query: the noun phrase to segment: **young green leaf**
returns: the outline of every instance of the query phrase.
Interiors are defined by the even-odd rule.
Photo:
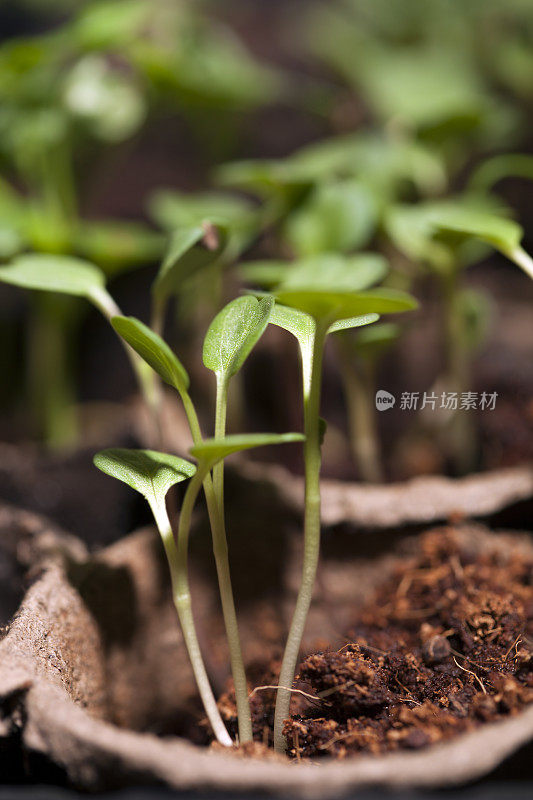
[[[190,478],[196,473],[196,467],[188,461],[172,455],[149,450],[139,450],[118,448],[104,450],[96,454],[93,460],[96,467],[105,473],[125,483],[145,497],[152,506],[157,506],[163,503],[168,490],[174,485]]]
[[[482,163],[473,173],[469,182],[469,187],[474,191],[481,193],[486,193],[495,184],[501,180],[510,177],[515,177],[533,180],[533,156],[528,154],[508,153],[490,158]]]
[[[324,140],[306,146],[284,161],[292,166],[293,173],[298,173],[301,179],[306,176],[315,183],[334,178],[354,177],[375,194],[388,196],[397,194],[397,189],[408,179],[424,194],[431,194],[444,188],[446,184],[446,174],[443,160],[434,150],[420,142],[407,138],[384,135],[375,131],[365,131]]]
[[[378,289],[359,293],[309,290],[288,290],[282,289],[275,292],[276,299],[282,304],[298,309],[317,319],[329,319],[331,325],[337,321],[373,313],[397,313],[414,309],[418,306],[415,299],[407,293],[391,289]]]
[[[236,299],[228,304],[215,318],[208,329],[203,346],[203,364],[220,376],[231,377],[238,372],[256,343],[266,328],[274,302],[273,297],[267,296],[258,301],[255,297],[245,296]]]
[[[294,289],[313,290],[333,292],[357,292],[365,290],[378,283],[386,276],[389,268],[386,258],[374,253],[361,253],[351,256],[346,256],[330,253],[312,256],[297,261],[286,271],[282,282],[278,290]]]
[[[397,247],[414,260],[422,260],[441,272],[447,273],[461,265],[467,264],[483,256],[485,244],[498,248],[507,240],[508,245],[515,240],[521,229],[513,222],[505,218],[503,205],[489,196],[464,195],[446,200],[431,201],[414,205],[395,205],[390,208],[384,220],[385,229]]]
[[[250,201],[243,197],[226,192],[216,192],[212,191],[199,193],[181,192],[174,190],[158,190],[149,199],[149,211],[158,224],[169,230],[173,230],[200,226],[203,220],[209,220],[215,225],[231,228],[241,228],[249,223],[249,218],[253,208]]]
[[[190,453],[199,461],[203,468],[209,470],[218,462],[235,453],[260,446],[299,442],[304,440],[304,435],[297,433],[290,433],[278,434],[262,433],[260,434],[246,434],[230,435],[220,439],[205,439],[202,443],[195,445],[190,449]]]
[[[283,282],[288,272],[291,268],[292,262],[280,260],[258,260],[239,264],[238,271],[242,279],[248,283],[254,284],[262,287],[271,288]]]
[[[59,255],[48,255],[33,254],[19,256],[9,265],[0,267],[0,281],[28,289],[64,293],[71,295],[82,296],[91,300],[105,287],[105,275],[99,268],[88,262],[76,258]]]
[[[309,183],[308,175],[301,180],[284,160],[276,159],[271,160],[245,160],[222,165],[215,172],[215,176],[220,185],[242,188],[253,191],[260,195],[271,195],[288,184]]]
[[[164,340],[136,318],[132,317],[115,316],[111,320],[111,324],[120,337],[137,352],[140,357],[168,384],[174,387],[180,393],[187,391],[189,384],[189,377],[184,367]]]
[[[506,254],[513,252],[519,246],[523,235],[523,231],[520,225],[512,220],[489,212],[484,212],[473,209],[461,209],[447,208],[439,212],[435,211],[430,217],[430,221],[436,229],[445,233],[459,234],[465,237],[474,237],[490,245]]]
[[[83,220],[78,223],[73,235],[73,245],[78,253],[85,258],[102,266],[107,276],[114,275],[134,265],[139,265],[149,263],[160,258],[165,246],[165,236],[146,227],[141,224],[128,221],[108,220]]]
[[[312,316],[296,308],[289,307],[276,302],[271,311],[269,322],[288,331],[298,340],[301,345],[310,340],[314,335],[316,328],[316,323]]]
[[[319,184],[304,203],[290,215],[285,226],[287,240],[297,254],[306,255],[337,251],[345,252],[364,246],[370,239],[377,223],[378,209],[375,197],[368,187],[356,180]]]
[[[206,234],[206,228],[198,225],[191,227],[183,228],[175,232],[172,236],[164,259],[152,287],[152,291],[156,299],[162,302],[182,288],[183,282],[198,270],[206,266],[219,256],[225,245],[225,236],[218,228],[216,232],[217,240],[215,246],[211,248],[206,245],[201,244]]]
[[[328,334],[340,332],[358,327],[369,325],[380,319],[380,314],[373,313],[339,320],[330,325],[327,332]],[[371,327],[374,329],[375,325]]]
[[[398,338],[400,333],[400,328],[397,324],[389,322],[390,323],[383,323],[366,328],[357,335],[353,342],[354,349],[363,359],[372,360],[379,358]]]

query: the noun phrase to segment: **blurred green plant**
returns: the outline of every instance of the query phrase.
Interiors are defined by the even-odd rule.
[[[150,116],[175,106],[188,115],[236,113],[276,99],[284,86],[276,71],[256,62],[227,27],[205,14],[200,4],[194,7],[185,2],[168,3],[163,0],[105,0],[84,5],[75,15],[50,33],[7,41],[0,48],[0,218],[0,260],[25,251],[72,255],[90,259],[110,274],[158,260],[164,246],[164,237],[139,223],[110,220],[85,220],[80,216],[81,166],[86,170],[96,154],[136,135]],[[29,351],[40,356],[30,360],[31,394],[46,398],[36,406],[37,425],[50,445],[71,444],[75,438],[74,391],[70,354],[58,342],[71,342],[76,336],[79,319],[79,306],[66,300],[61,303],[43,296],[32,301]],[[64,425],[57,425],[57,413],[64,417]],[[46,400],[48,390],[56,396]]]
[[[443,303],[443,325],[446,360],[444,382],[450,390],[461,393],[472,389],[472,357],[484,343],[490,320],[490,303],[482,291],[462,287],[462,273],[466,267],[483,259],[493,247],[521,267],[529,276],[533,278],[533,261],[520,244],[523,232],[520,226],[505,215],[508,211],[501,201],[487,194],[468,193],[438,201],[391,207],[385,221],[385,228],[393,244],[414,262],[424,265],[432,272],[438,282]],[[451,418],[451,435],[448,440],[456,467],[463,473],[474,466],[477,447],[475,432],[467,415],[458,413]]]
[[[337,0],[333,3],[312,5],[303,30],[304,47],[335,70],[360,96],[373,119],[436,147],[457,167],[465,163],[472,151],[507,144],[518,133],[525,120],[522,110],[523,98],[531,93],[526,78],[533,38],[533,14],[529,3],[518,0],[504,5],[494,0],[482,3],[470,0],[458,4],[450,0],[408,0],[400,7],[392,0]],[[501,85],[511,89],[515,96],[502,100]]]

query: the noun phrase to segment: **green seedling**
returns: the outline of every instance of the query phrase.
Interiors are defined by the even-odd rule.
[[[347,252],[366,245],[376,231],[387,205],[405,195],[407,187],[424,196],[443,190],[446,184],[446,173],[441,159],[422,144],[389,136],[373,131],[333,138],[305,147],[285,159],[237,162],[224,165],[217,170],[216,178],[222,185],[242,188],[255,194],[263,200],[262,227],[282,223],[282,232],[297,257],[337,250]]]
[[[173,598],[200,696],[207,716],[217,739],[223,746],[231,746],[232,742],[228,732],[220,716],[205,667],[199,644],[194,621],[188,575],[188,544],[193,510],[198,494],[210,471],[219,461],[234,453],[255,447],[301,441],[301,434],[253,434],[206,440],[191,448],[191,453],[198,461],[197,467],[179,457],[147,450],[111,449],[100,452],[94,458],[95,465],[103,472],[125,483],[143,495],[149,504],[162,540],[170,570]],[[170,487],[190,478],[182,504],[176,543],[166,508],[165,497]]]
[[[3,103],[0,118],[0,155],[15,189],[0,179],[0,258],[10,258],[24,251],[77,256],[95,262],[109,275],[160,258],[165,238],[139,223],[83,220],[80,216],[80,167],[91,163],[109,148],[134,136],[152,115],[171,104],[180,107],[193,122],[205,122],[203,113],[217,118],[217,137],[212,136],[213,125],[201,126],[214,146],[219,147],[222,116],[237,120],[235,113],[278,97],[282,85],[279,73],[255,61],[222,23],[213,24],[199,9],[160,0],[106,0],[89,4],[50,33],[4,42],[0,48],[0,95]],[[31,353],[39,353],[31,378],[34,395],[54,394],[54,400],[42,406],[54,408],[54,417],[37,420],[50,444],[70,443],[75,434],[72,407],[74,392],[73,379],[65,350],[60,343],[74,339],[79,316],[77,304],[37,298],[32,302]]]
[[[231,746],[231,739],[220,716],[204,664],[195,628],[188,577],[187,555],[190,518],[195,495],[188,491],[183,506],[177,544],[175,540],[165,503],[166,494],[171,487],[194,476],[197,471],[194,465],[178,457],[148,450],[109,449],[98,453],[94,458],[94,465],[103,472],[125,483],[145,497],[149,504],[162,540],[171,575],[173,599],[179,618],[185,642],[202,702],[216,738],[222,745]]]
[[[380,358],[399,334],[399,326],[389,323],[362,330],[355,338],[349,332],[335,337],[335,342],[348,412],[351,449],[360,474],[364,481],[380,482],[383,478],[373,403],[375,371]],[[240,274],[247,282],[271,289],[282,284],[286,288],[312,283],[316,290],[347,287],[351,291],[367,289],[383,280],[388,272],[387,261],[377,254],[367,253],[346,256],[329,253],[305,258],[295,261],[258,261],[240,265]]]
[[[148,207],[150,215],[161,228],[170,232],[178,229],[199,226],[206,220],[228,232],[228,240],[225,255],[228,261],[236,258],[250,242],[256,233],[258,225],[258,210],[248,199],[230,192],[210,191],[195,193],[185,193],[174,190],[162,190],[155,191],[149,200]]]
[[[218,314],[209,329],[204,342],[204,364],[215,372],[217,380],[215,438],[224,439],[228,382],[238,373],[255,344],[266,328],[273,302],[271,297],[259,301],[252,297],[242,297],[232,302]],[[221,463],[215,467],[212,478],[208,472],[202,477],[212,532],[214,552],[236,696],[240,742],[250,741],[252,736],[251,718],[248,700],[247,686],[230,575],[224,508],[223,468]],[[118,317],[112,320],[113,327],[129,346],[168,384],[175,388],[181,397],[195,447],[202,445],[202,437],[196,410],[188,392],[189,377],[174,353],[158,335],[134,318]]]
[[[305,508],[304,523],[304,551],[301,583],[281,667],[274,722],[274,746],[280,753],[286,748],[282,724],[289,715],[291,689],[315,580],[320,548],[320,481],[321,447],[324,431],[320,416],[320,402],[324,345],[329,334],[375,322],[380,314],[406,311],[416,307],[416,301],[405,293],[384,289],[365,291],[359,289],[380,279],[387,265],[377,256],[369,255],[366,263],[364,279],[359,277],[357,270],[338,264],[333,275],[320,269],[314,260],[307,268],[305,263],[288,276],[287,280],[274,290],[276,304],[271,313],[270,322],[287,330],[298,340],[302,364],[304,415]]]
[[[374,118],[397,132],[435,145],[441,149],[449,161],[464,163],[474,146],[497,146],[507,138],[516,127],[521,118],[508,99],[503,103],[492,85],[495,57],[505,51],[513,39],[520,42],[520,25],[495,24],[494,7],[481,4],[464,3],[451,20],[447,4],[419,1],[403,4],[401,16],[391,3],[351,2],[313,6],[303,26],[311,52],[340,74],[363,99]],[[515,12],[522,21],[529,15],[525,8]],[[472,30],[480,31],[481,48]],[[486,64],[480,57],[485,45]]]
[[[377,430],[374,400],[376,388],[376,373],[380,360],[396,342],[400,334],[400,327],[394,323],[380,323],[363,329],[354,336],[349,331],[336,337],[338,344],[337,352],[339,357],[340,370],[348,409],[348,419],[351,450],[360,475],[363,481],[378,483],[383,481],[384,477]]]
[[[79,187],[75,176],[78,166],[77,151],[88,141],[104,146],[131,135],[144,120],[143,101],[138,87],[128,74],[104,59],[81,54],[72,40],[60,29],[53,33],[5,42],[0,48],[0,94],[2,98],[2,113],[0,117],[0,153],[5,170],[16,189],[4,181],[0,189],[2,214],[0,229],[0,254],[5,259],[26,251],[77,256],[94,260],[110,273],[136,265],[143,252],[149,259],[161,255],[162,237],[139,224],[88,222],[79,217]],[[30,307],[28,374],[32,396],[43,399],[33,411],[40,431],[51,445],[71,444],[77,433],[72,409],[74,390],[69,345],[75,337],[80,317],[80,305],[69,300],[41,296],[33,299]]]
[[[465,209],[449,208],[436,213],[430,218],[436,234],[440,234],[461,243],[465,240],[476,239],[497,250],[522,269],[533,280],[533,260],[521,245],[523,230],[518,223],[499,215],[474,209]]]
[[[471,387],[471,361],[474,350],[470,338],[474,314],[476,331],[485,331],[488,325],[489,309],[487,301],[478,293],[474,303],[471,289],[466,293],[461,287],[461,271],[470,264],[483,258],[490,248],[497,249],[524,269],[527,274],[533,277],[533,262],[521,246],[522,230],[518,224],[505,216],[501,206],[496,199],[486,195],[467,195],[459,198],[410,206],[400,206],[391,209],[386,220],[386,229],[393,242],[411,258],[429,266],[439,282],[443,300],[443,322],[446,353],[446,383],[456,392],[468,391]],[[476,451],[475,434],[468,415],[457,414],[451,419],[452,431],[450,442],[456,464],[461,472],[472,468]],[[481,339],[475,336],[476,346],[480,346]]]
[[[231,302],[216,316],[206,334],[203,347],[203,365],[213,371],[216,377],[216,397],[215,438],[225,437],[227,410],[227,395],[230,380],[238,373],[252,349],[267,327],[274,300],[269,297],[258,300],[253,297],[241,297]],[[221,463],[213,474],[216,494],[220,504],[223,505],[223,467]]]
[[[169,300],[173,295],[179,305],[179,316],[181,321],[187,321],[194,314],[197,327],[207,313],[211,320],[213,312],[220,308],[223,291],[224,272],[257,234],[259,221],[258,213],[247,200],[228,193],[207,192],[190,195],[174,191],[159,191],[150,200],[150,211],[159,224],[173,232],[172,243],[152,290],[152,328],[161,334]],[[242,403],[234,403],[232,407],[233,414],[242,407]],[[189,247],[188,238],[193,243]]]

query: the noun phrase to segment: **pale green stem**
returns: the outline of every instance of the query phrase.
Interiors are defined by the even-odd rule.
[[[69,359],[69,347],[71,338],[76,334],[72,317],[63,315],[61,306],[63,302],[72,302],[71,298],[53,298],[41,292],[35,300],[28,328],[28,373],[33,409],[33,416],[39,427],[39,433],[44,434],[47,445],[52,448],[60,448],[74,445],[78,435],[78,424],[75,403],[75,395]],[[59,304],[59,308],[54,307],[53,300]]]
[[[516,264],[533,280],[533,258],[520,246],[516,247],[505,254]]]
[[[180,516],[177,548],[164,503],[150,505],[162,538],[170,569],[172,585],[173,599],[179,618],[183,634],[197,685],[204,708],[217,740],[224,746],[232,746],[232,741],[220,715],[208,678],[195,629],[188,578],[188,542],[192,512],[203,478],[201,473],[197,472],[190,482],[185,495]]]
[[[246,676],[243,660],[231,580],[225,524],[223,498],[216,494],[211,476],[207,473],[203,483],[212,534],[214,555],[216,566],[223,614],[230,657],[231,667],[235,690],[239,729],[239,739],[241,743],[252,741],[252,727]],[[203,441],[196,411],[189,395],[184,391],[181,395],[194,443],[197,444]]]
[[[225,375],[217,374],[216,397],[215,426],[215,439],[224,438],[226,430],[227,402],[228,381]],[[221,508],[223,508],[224,482],[224,463],[221,461],[213,467],[213,482],[216,496]]]
[[[320,482],[321,450],[319,420],[323,351],[327,328],[323,323],[317,322],[310,373],[307,381],[304,375],[304,417],[305,503],[304,530],[304,548],[302,578],[291,625],[287,640],[280,673],[276,702],[274,726],[274,748],[282,754],[286,749],[286,742],[283,733],[283,726],[290,713],[291,691],[307,617],[312,598],[320,550]]]

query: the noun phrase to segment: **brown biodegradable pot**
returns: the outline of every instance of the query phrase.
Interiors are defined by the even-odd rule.
[[[91,790],[145,783],[161,783],[183,789],[255,790],[306,797],[341,795],[359,785],[440,786],[465,782],[486,774],[533,737],[533,708],[496,723],[487,723],[448,742],[414,752],[296,764],[277,758],[236,758],[234,753],[196,746],[182,737],[198,728],[200,717],[192,678],[170,594],[167,569],[157,535],[150,529],[137,532],[90,558],[74,540],[26,518],[4,510],[4,525],[12,514],[12,538],[19,536],[34,580],[0,642],[0,757],[24,764],[32,779],[40,779],[45,766],[76,787]],[[246,661],[268,657],[279,648],[297,591],[301,544],[300,519],[290,498],[283,498],[275,482],[246,477],[246,502],[232,503],[228,513],[235,591]],[[394,568],[396,548],[410,547],[404,522],[412,517],[399,497],[396,524],[391,500],[374,488],[365,508],[365,532],[353,524],[353,515],[347,514],[344,526],[325,527],[322,562],[303,647],[309,647],[319,639],[337,647],[363,597]],[[207,531],[202,519],[192,536],[191,573],[194,606],[201,642],[215,689],[221,692],[227,677],[226,656]],[[473,550],[533,553],[528,536],[491,533],[477,524],[462,524],[460,534]],[[476,486],[479,508],[469,507],[469,513],[477,517],[524,498],[524,472],[513,490],[507,485],[496,503],[494,485]],[[459,497],[469,496],[469,482],[459,481],[438,489],[439,501],[450,512]],[[387,531],[372,523],[372,501],[377,521],[388,503]],[[235,476],[227,488],[230,496],[241,479]],[[427,494],[435,487],[432,478],[426,487]],[[424,496],[422,478],[416,489]]]

